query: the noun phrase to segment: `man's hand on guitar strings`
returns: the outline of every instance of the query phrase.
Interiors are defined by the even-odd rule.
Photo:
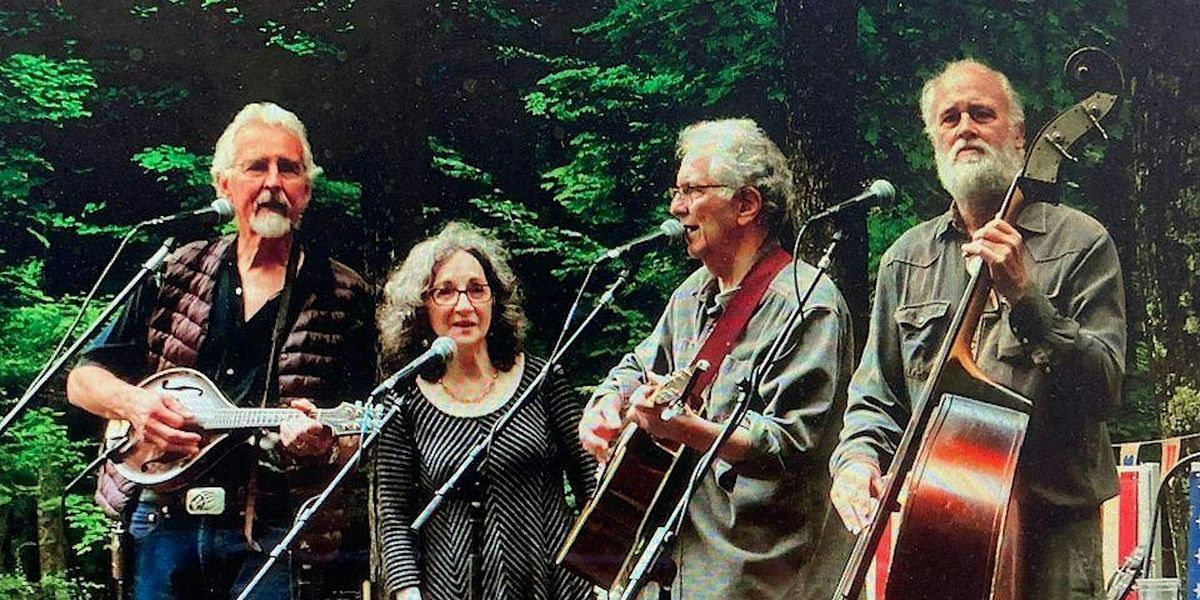
[[[199,434],[184,430],[193,423],[194,417],[184,404],[168,394],[151,391],[135,386],[129,386],[127,400],[122,404],[127,407],[125,418],[132,425],[137,438],[157,449],[161,454],[176,453],[190,456],[199,453],[199,446],[202,439]]]
[[[308,457],[320,456],[329,453],[335,440],[331,429],[325,426],[313,418],[316,413],[316,407],[309,400],[296,400],[291,402],[291,407],[303,413],[287,419],[280,424],[280,440],[287,451],[295,456]]]
[[[624,425],[621,415],[623,402],[619,395],[614,395],[598,398],[586,407],[580,421],[578,431],[580,442],[584,449],[602,464],[608,461],[610,449],[609,445],[612,439],[620,432]]]
[[[682,407],[682,411],[672,419],[663,419],[662,414],[670,402],[678,397],[678,392],[663,388],[662,384],[666,381],[666,377],[651,374],[651,380],[635,390],[630,399],[630,404],[625,414],[626,419],[653,436],[684,443],[682,428],[686,427],[686,419],[679,418],[696,414],[686,404]]]

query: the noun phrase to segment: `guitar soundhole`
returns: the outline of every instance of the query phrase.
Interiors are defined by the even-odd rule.
[[[164,391],[179,392],[193,392],[198,396],[204,396],[204,390],[194,385],[184,384],[174,384],[174,386],[170,380],[163,380],[161,383],[161,387]]]

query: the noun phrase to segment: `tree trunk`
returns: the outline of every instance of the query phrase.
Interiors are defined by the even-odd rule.
[[[854,67],[859,63],[856,41],[856,5],[844,2],[805,2],[801,0],[787,0],[779,3],[777,12],[781,27],[785,83],[787,95],[788,136],[784,150],[789,154],[797,179],[801,218],[860,192],[866,178],[862,165],[866,153],[864,142],[857,133],[855,108],[859,96]],[[856,353],[861,350],[866,337],[872,291],[869,282],[865,211],[857,211],[840,219],[836,224],[843,233],[831,274],[849,305],[854,325]],[[807,234],[803,254],[812,261],[821,255],[829,239],[833,227],[824,225]]]
[[[1195,234],[1200,228],[1200,160],[1200,85],[1200,60],[1195,51],[1198,39],[1194,28],[1178,26],[1200,20],[1200,6],[1188,0],[1130,4],[1130,30],[1125,57],[1131,92],[1130,131],[1132,198],[1137,249],[1130,280],[1136,296],[1144,300],[1146,341],[1149,351],[1149,370],[1156,397],[1161,399],[1163,433],[1167,435],[1194,431],[1200,415],[1200,300],[1195,293],[1200,287],[1200,241]],[[1173,508],[1177,557],[1184,558],[1186,519],[1181,500]]]
[[[38,471],[38,488],[37,521],[39,566],[42,579],[51,576],[63,576],[65,572],[65,554],[66,540],[64,520],[59,499],[64,483],[62,470],[53,466],[47,466]]]

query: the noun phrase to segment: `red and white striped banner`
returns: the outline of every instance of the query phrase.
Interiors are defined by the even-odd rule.
[[[1153,526],[1152,519],[1155,492],[1161,475],[1158,463],[1145,463],[1135,466],[1118,466],[1119,495],[1103,503],[1102,510],[1103,569],[1106,581],[1136,546],[1147,543]],[[1161,550],[1155,546],[1152,550],[1150,568],[1147,577],[1161,577]],[[1136,599],[1136,594],[1131,594],[1128,599]]]

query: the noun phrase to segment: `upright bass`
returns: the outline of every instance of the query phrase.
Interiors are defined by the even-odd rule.
[[[888,471],[875,514],[858,539],[835,595],[835,600],[857,600],[892,512],[901,512],[885,597],[889,600],[937,598],[941,600],[986,600],[1019,596],[1019,590],[999,589],[994,585],[1001,570],[1012,566],[1001,560],[1002,549],[1019,542],[1012,493],[1018,458],[1029,422],[1030,400],[994,381],[975,363],[971,347],[992,290],[989,273],[978,258],[969,263],[971,278],[956,309]],[[1076,161],[1070,148],[1092,130],[1108,138],[1100,122],[1115,107],[1124,80],[1114,59],[1098,49],[1087,48],[1072,53],[1066,64],[1066,80],[1085,98],[1053,118],[1031,141],[1031,147],[998,212],[999,217],[1012,224],[1024,207],[1056,184],[1062,160]]]

